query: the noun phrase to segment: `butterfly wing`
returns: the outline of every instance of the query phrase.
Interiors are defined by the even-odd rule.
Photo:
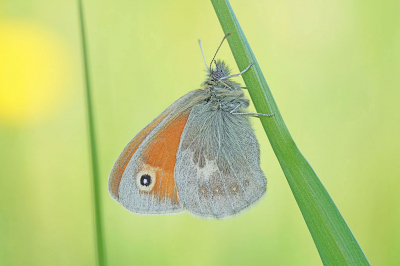
[[[188,210],[193,214],[205,218],[215,218],[220,219],[237,213],[253,204],[266,193],[266,179],[259,165],[259,145],[247,117],[238,115],[233,115],[228,112],[217,110],[210,111],[210,105],[197,105],[192,109],[184,130],[178,152],[175,173],[175,182],[178,189],[180,201],[184,208]]]
[[[200,91],[192,91],[179,99],[169,107],[133,138],[125,148],[115,163],[109,178],[109,189],[110,195],[127,209],[134,213],[143,214],[163,214],[179,212],[183,209],[177,195],[174,178],[174,171],[177,152],[181,136],[187,121],[192,106],[203,97],[204,92]]]

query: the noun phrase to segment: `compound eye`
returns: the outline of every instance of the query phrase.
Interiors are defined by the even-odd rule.
[[[136,184],[140,191],[150,192],[154,186],[156,178],[155,175],[155,173],[151,173],[141,172],[137,174],[136,179]]]
[[[219,70],[215,70],[213,73],[213,77],[217,79],[219,79],[223,77],[224,76],[222,72]]]

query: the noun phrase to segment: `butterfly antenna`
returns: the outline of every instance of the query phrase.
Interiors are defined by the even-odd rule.
[[[203,58],[204,62],[206,66],[207,70],[211,70],[208,68],[208,66],[206,62],[205,55],[204,55],[201,43],[201,40],[200,39],[198,40],[200,48]]]
[[[227,37],[231,35],[231,33],[227,33],[229,34],[226,34],[221,42],[221,43],[218,48],[212,60],[211,61],[209,70],[210,69],[211,69],[212,64],[218,52],[224,41]]]

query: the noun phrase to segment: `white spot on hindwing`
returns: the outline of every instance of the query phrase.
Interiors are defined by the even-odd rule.
[[[207,180],[209,179],[212,174],[219,171],[218,167],[215,161],[216,160],[209,160],[205,159],[205,163],[204,167],[196,166],[198,167],[198,171],[200,176],[204,176],[204,179]]]
[[[204,167],[197,166],[198,176],[200,177],[198,185],[198,190],[199,196],[209,199],[212,197],[225,197],[237,195],[243,193],[243,189],[236,178],[232,176],[228,169],[226,165],[221,165],[218,167],[215,160],[207,160],[206,158]]]

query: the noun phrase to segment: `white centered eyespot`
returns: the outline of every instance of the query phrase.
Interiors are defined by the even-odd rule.
[[[149,192],[152,190],[156,182],[156,175],[154,172],[150,171],[140,171],[136,176],[136,184],[140,191]]]

